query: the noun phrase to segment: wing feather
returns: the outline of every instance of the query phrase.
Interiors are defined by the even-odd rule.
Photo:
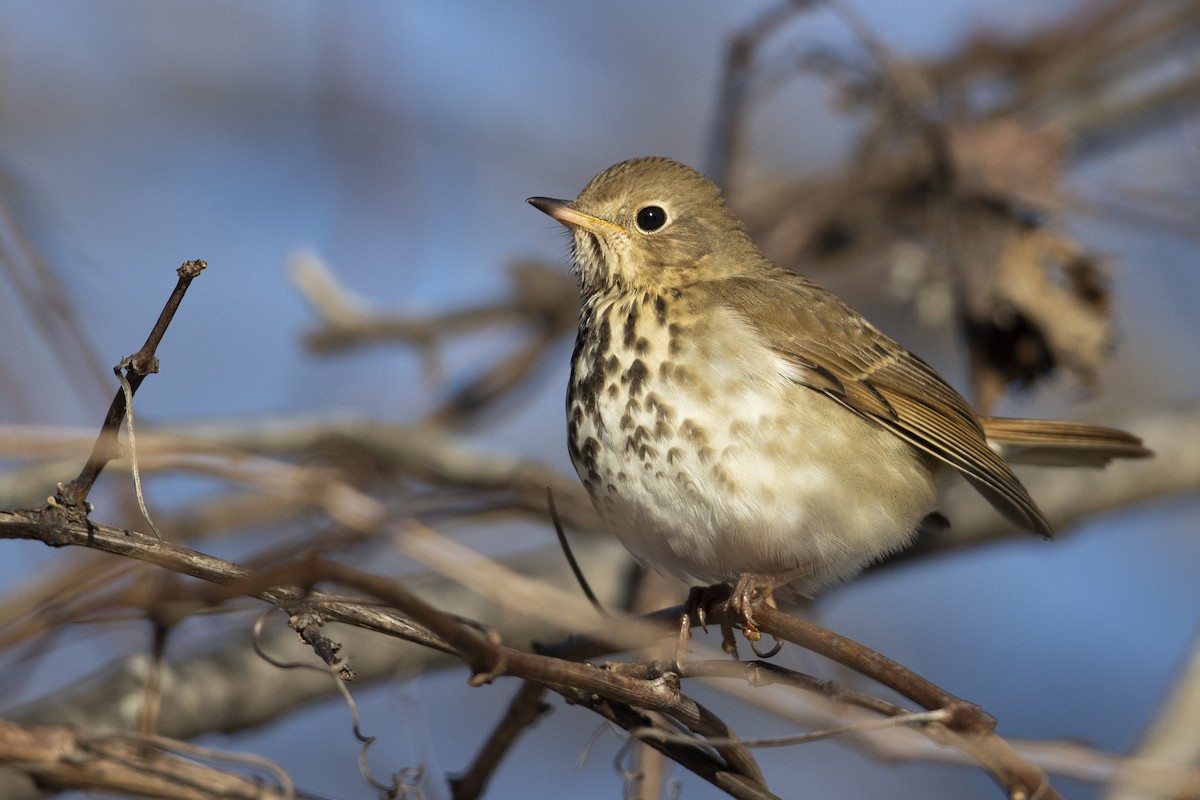
[[[798,384],[819,392],[858,414],[885,427],[915,447],[959,471],[1003,516],[1025,529],[1048,536],[1053,529],[1006,461],[989,446],[983,427],[969,404],[928,365],[879,331],[832,294],[803,277],[781,270],[766,277],[726,278],[710,288],[714,300],[753,311],[744,315],[751,326],[757,327],[776,352],[796,367],[792,377]]]

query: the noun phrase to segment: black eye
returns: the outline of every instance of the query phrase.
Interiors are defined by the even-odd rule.
[[[667,218],[666,212],[659,206],[652,205],[644,207],[637,212],[636,219],[636,224],[641,231],[649,233],[658,230],[666,224]]]

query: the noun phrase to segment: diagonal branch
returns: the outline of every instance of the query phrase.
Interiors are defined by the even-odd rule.
[[[68,509],[80,510],[96,479],[109,461],[116,457],[118,431],[127,411],[126,394],[122,387],[114,397],[88,460],[79,475],[69,483],[61,486],[55,500]],[[158,363],[155,352],[174,316],[191,282],[208,265],[203,260],[183,262],[177,271],[178,281],[162,310],[146,341],[138,352],[123,361],[113,369],[119,375],[124,368],[129,386],[129,396],[136,392],[147,375],[158,371]]]

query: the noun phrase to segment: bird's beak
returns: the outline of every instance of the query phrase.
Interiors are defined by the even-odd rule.
[[[557,221],[569,227],[579,228],[599,235],[606,229],[620,229],[615,224],[580,211],[569,201],[543,197],[529,197],[527,202]]]

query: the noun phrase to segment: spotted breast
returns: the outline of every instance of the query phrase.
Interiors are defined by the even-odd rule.
[[[709,583],[734,580],[741,573],[792,573],[788,589],[804,595],[849,576],[880,554],[904,546],[935,502],[930,464],[902,440],[814,392],[798,392],[790,374],[796,369],[757,340],[756,333],[733,309],[717,305],[698,314],[684,289],[593,298],[584,308],[572,363],[567,406],[569,451],[573,464],[608,527],[643,564],[686,581]]]

